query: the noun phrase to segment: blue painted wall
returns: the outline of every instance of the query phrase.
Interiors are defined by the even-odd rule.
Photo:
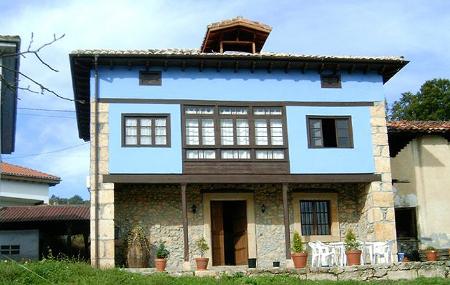
[[[325,173],[373,173],[375,169],[372,151],[372,145],[369,107],[307,107],[287,106],[287,113],[290,168],[292,173],[302,174]],[[348,115],[352,117],[352,124],[354,148],[308,148],[307,126],[306,119],[306,115]]]
[[[109,104],[109,169],[110,173],[169,173],[171,174],[182,173],[181,121],[180,112],[180,105],[176,104]],[[171,147],[159,147],[155,148],[149,147],[121,147],[121,117],[122,113],[169,113],[171,126]]]
[[[314,101],[337,102],[376,101],[384,100],[382,78],[376,74],[342,74],[342,89],[320,89],[320,76],[316,73],[305,73],[292,71],[288,73],[275,71],[270,74],[265,71],[258,71],[253,74],[248,71],[242,70],[237,73],[224,70],[218,73],[214,70],[207,70],[200,72],[196,69],[183,71],[172,68],[163,73],[162,86],[138,86],[138,69],[116,69],[100,69],[100,98],[186,99],[230,101]],[[289,152],[291,173],[300,174],[325,173],[374,173],[374,165],[372,148],[369,107],[321,107],[287,106]],[[181,117],[179,104],[125,104],[111,103],[110,108],[109,161],[110,173],[182,173]],[[171,148],[134,148],[121,146],[121,113],[171,113]],[[306,122],[306,115],[347,115],[352,116],[354,148],[347,149],[339,148],[308,149]]]
[[[131,98],[164,99],[226,100],[231,101],[316,101],[339,102],[370,101],[380,101],[384,100],[382,77],[377,74],[349,74],[345,73],[341,74],[342,88],[338,89],[324,89],[320,87],[320,75],[316,72],[308,72],[303,74],[299,71],[292,70],[287,74],[283,71],[274,71],[270,73],[264,70],[257,70],[254,74],[247,70],[240,70],[236,73],[230,70],[223,70],[219,72],[207,69],[200,73],[198,69],[187,69],[183,72],[179,69],[170,69],[162,74],[162,86],[139,86],[138,78],[139,68],[129,70],[120,68],[101,68],[99,72],[100,98]],[[91,87],[95,86],[92,81]]]

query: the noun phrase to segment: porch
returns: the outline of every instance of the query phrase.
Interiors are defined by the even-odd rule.
[[[176,272],[195,268],[195,258],[199,254],[195,247],[195,241],[204,236],[210,248],[206,255],[210,258],[209,269],[220,269],[224,265],[231,265],[236,269],[246,266],[248,259],[256,259],[257,268],[264,269],[273,268],[273,262],[279,262],[281,268],[292,268],[290,257],[290,244],[293,232],[296,230],[301,233],[305,242],[320,240],[324,242],[342,242],[348,229],[352,229],[360,240],[375,241],[395,240],[395,228],[393,220],[393,204],[387,200],[382,209],[374,207],[373,184],[378,182],[352,182],[344,183],[215,183],[170,184],[114,183],[114,259],[116,266],[126,266],[125,238],[133,225],[139,224],[143,225],[151,245],[151,254],[150,267],[154,267],[155,244],[162,239],[171,253],[167,263],[167,270]],[[301,202],[313,203],[324,202],[322,212],[314,215],[323,215],[323,221],[305,222],[309,214],[301,209]]]

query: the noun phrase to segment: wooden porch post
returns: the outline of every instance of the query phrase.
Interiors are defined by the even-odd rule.
[[[288,197],[288,184],[284,183],[283,185],[282,183],[283,201],[284,222],[285,232],[285,242],[286,258],[288,261],[291,257],[290,235],[290,225],[289,218]]]
[[[189,262],[189,250],[188,229],[188,224],[187,209],[186,188],[186,184],[181,184],[181,194],[182,206],[183,226],[184,247],[184,262],[190,263]]]

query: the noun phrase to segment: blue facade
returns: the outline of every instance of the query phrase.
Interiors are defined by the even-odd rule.
[[[320,87],[320,75],[316,72],[309,72],[303,73],[293,70],[288,73],[283,71],[275,70],[270,73],[264,70],[257,70],[253,73],[247,70],[241,70],[236,73],[230,70],[219,71],[206,69],[201,72],[197,69],[175,69],[162,72],[162,86],[139,86],[138,74],[140,69],[136,68],[130,70],[117,68],[111,69],[103,68],[99,70],[100,86],[99,98],[130,98],[153,99],[182,99],[205,100],[236,101],[293,101],[316,102],[351,102],[384,101],[384,96],[382,76],[376,73],[365,74],[342,74],[342,88],[334,88],[324,89]],[[90,86],[94,86],[93,81]]]
[[[260,71],[251,72],[242,69],[238,72],[209,70],[187,69],[184,72],[178,69],[170,69],[166,72],[162,72],[162,86],[140,86],[138,77],[139,69],[101,68],[99,72],[99,98],[186,100],[242,101],[307,102],[371,102],[384,100],[382,76],[375,74],[342,74],[342,88],[321,88],[319,73],[302,73],[298,71],[283,72],[275,70],[271,73]],[[290,170],[292,174],[369,173],[374,173],[369,106],[320,107],[302,106],[286,106]],[[155,173],[182,174],[182,139],[181,106],[179,102],[156,104],[111,103],[109,107],[109,165],[110,173]],[[123,113],[169,113],[171,122],[171,147],[122,147],[122,127],[121,117]],[[352,116],[353,148],[308,148],[306,115],[333,116]]]

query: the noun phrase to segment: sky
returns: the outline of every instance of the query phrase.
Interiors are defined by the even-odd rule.
[[[450,0],[413,0],[397,1],[391,0],[291,1],[275,0],[247,1],[243,0],[213,1],[183,1],[115,1],[111,0],[67,1],[48,1],[0,0],[0,35],[20,35],[22,39],[22,50],[26,49],[34,32],[33,46],[37,47],[52,40],[54,34],[66,36],[43,50],[40,55],[59,72],[49,70],[30,55],[21,59],[21,71],[67,98],[73,97],[68,53],[74,50],[100,48],[119,49],[176,48],[199,48],[209,23],[240,16],[270,25],[273,29],[263,49],[265,51],[328,55],[342,55],[403,56],[411,62],[384,85],[386,99],[391,103],[400,98],[402,92],[410,91],[416,92],[425,81],[434,78],[450,78]],[[18,110],[15,152],[11,155],[3,155],[2,160],[59,176],[63,180],[60,184],[50,188],[50,193],[62,197],[70,197],[77,194],[88,200],[89,193],[86,187],[86,178],[89,172],[89,145],[78,137],[73,102],[60,99],[48,94],[42,95],[19,90]],[[27,108],[64,110],[60,112],[31,110]],[[26,87],[31,84],[22,78],[19,85]]]

